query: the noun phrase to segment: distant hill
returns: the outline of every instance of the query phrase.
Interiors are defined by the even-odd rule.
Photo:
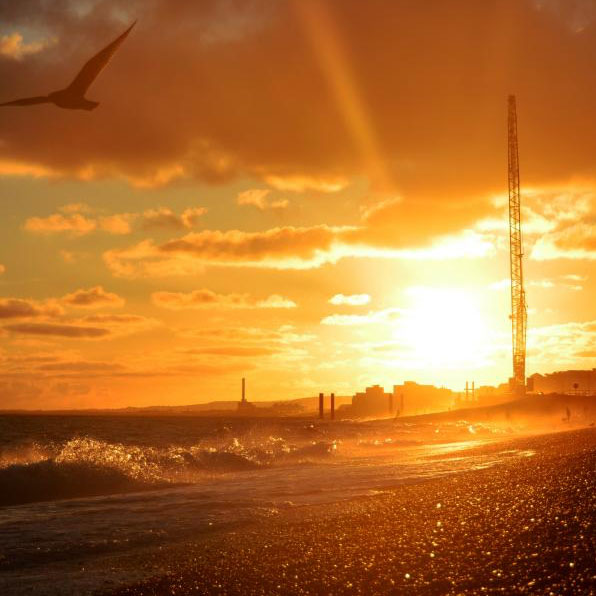
[[[49,414],[94,415],[108,414],[121,415],[131,414],[162,415],[201,415],[235,413],[238,407],[238,400],[219,400],[205,403],[168,406],[170,405],[160,405],[140,407],[130,407],[107,409],[42,410],[0,410],[0,414],[5,413]],[[257,410],[256,415],[263,415],[269,412],[273,415],[279,415],[286,412],[293,415],[309,414],[318,410],[319,396],[313,396],[288,400],[266,401],[249,401]],[[351,403],[351,396],[336,396],[335,401],[336,410],[342,405]],[[325,396],[325,411],[328,412],[330,407],[330,397]]]

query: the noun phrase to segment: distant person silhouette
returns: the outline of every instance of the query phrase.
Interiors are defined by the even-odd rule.
[[[26,106],[45,103],[52,103],[61,108],[68,109],[81,109],[90,111],[98,106],[99,102],[88,100],[84,96],[90,86],[99,74],[108,63],[113,55],[128,35],[136,23],[136,20],[127,30],[111,43],[91,58],[83,67],[68,87],[51,93],[46,96],[38,96],[20,99],[0,104],[0,106]]]

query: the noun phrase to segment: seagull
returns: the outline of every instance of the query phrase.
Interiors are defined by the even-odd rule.
[[[0,103],[0,107],[7,106],[26,106],[45,103],[52,103],[61,108],[68,109],[80,109],[89,111],[94,109],[98,106],[99,102],[88,100],[84,96],[90,86],[109,61],[128,35],[136,23],[136,20],[125,32],[87,61],[80,71],[68,87],[51,93],[46,96],[38,96],[19,99],[4,103]]]

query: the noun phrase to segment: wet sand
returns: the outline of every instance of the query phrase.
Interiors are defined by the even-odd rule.
[[[590,428],[490,445],[476,450],[524,449],[528,455],[497,466],[396,488],[388,493],[338,504],[295,508],[276,520],[221,535],[162,553],[160,564],[169,571],[157,578],[111,592],[118,595],[187,594],[436,594],[596,594],[596,490],[596,429]],[[156,564],[145,560],[144,565]]]

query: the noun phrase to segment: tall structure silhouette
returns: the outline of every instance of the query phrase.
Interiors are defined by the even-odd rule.
[[[508,168],[509,202],[510,252],[511,298],[512,343],[513,353],[513,375],[510,381],[512,392],[517,396],[524,396],[526,384],[525,379],[527,312],[526,300],[523,280],[523,245],[521,227],[519,157],[517,129],[516,99],[514,95],[510,95],[508,99]]]

